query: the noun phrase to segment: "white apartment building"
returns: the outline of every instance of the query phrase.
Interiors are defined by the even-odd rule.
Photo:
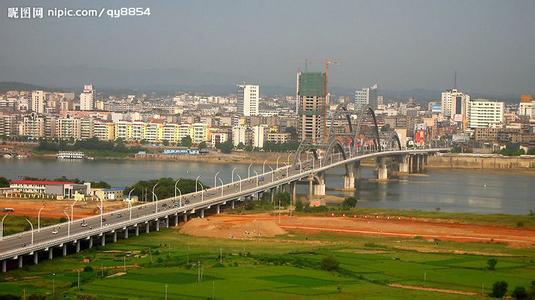
[[[161,123],[148,123],[145,130],[145,135],[144,139],[151,143],[156,143],[161,141],[162,139],[163,127]]]
[[[503,126],[504,116],[504,102],[493,101],[486,99],[475,99],[468,102],[467,115],[469,128],[495,128]]]
[[[81,119],[80,120],[80,138],[83,139],[88,139],[93,137],[93,130],[94,122],[92,118],[83,118]]]
[[[379,109],[378,108],[378,94],[377,96],[378,85],[376,84],[370,87],[355,91],[354,100],[355,107],[358,111],[359,110],[369,105],[371,107],[375,110]]]
[[[177,144],[181,142],[181,138],[180,140],[179,137],[180,125],[171,123],[167,124],[165,124],[162,129],[162,139],[165,140],[170,141],[168,142],[173,143]]]
[[[189,136],[192,138],[193,133],[193,129],[191,124],[187,124],[185,123],[179,125],[178,140],[180,143],[184,137]]]
[[[246,145],[247,141],[246,140],[246,133],[247,127],[245,126],[234,126],[232,129],[232,141],[234,146],[236,147],[241,143],[244,145]]]
[[[252,146],[256,148],[262,148],[264,147],[265,131],[266,125],[258,125],[260,126],[256,126],[252,127],[253,137],[253,144]]]
[[[238,85],[237,94],[237,105],[238,113],[243,116],[255,116],[259,114],[259,85],[244,84]]]
[[[56,131],[59,139],[70,139],[79,140],[81,137],[81,126],[80,119],[74,118],[68,116],[66,117],[57,119],[56,124]]]
[[[93,110],[94,108],[94,95],[93,86],[91,85],[84,85],[84,87],[83,91],[80,95],[80,110],[84,111]]]
[[[208,140],[208,132],[209,132],[208,128],[208,124],[200,123],[193,123],[192,126],[193,133],[192,138],[192,142],[195,144],[199,144],[203,142],[207,142]]]
[[[29,116],[25,116],[23,119],[22,126],[22,130],[19,134],[25,136],[35,138],[43,137],[45,132],[45,125],[44,118],[37,115],[37,114],[34,113]]]
[[[441,104],[442,114],[447,117],[450,117],[454,119],[457,118],[456,121],[464,121],[460,119],[466,115],[466,105],[470,100],[470,96],[456,89],[446,90],[446,91],[442,92],[441,99]]]
[[[41,114],[45,113],[45,95],[44,91],[39,90],[37,91],[32,91],[31,98],[31,110],[36,113]]]

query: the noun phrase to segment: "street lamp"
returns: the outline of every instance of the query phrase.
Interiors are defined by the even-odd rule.
[[[195,192],[198,192],[198,184],[199,178],[202,176],[200,175],[196,177],[195,184]]]
[[[259,176],[257,172],[255,171],[257,170],[253,170],[256,176],[256,186],[259,186]]]
[[[67,212],[65,211],[63,211],[68,220],[68,225],[67,232],[68,236],[70,236],[70,232],[71,222],[70,218]]]
[[[41,211],[45,208],[46,204],[43,204],[41,208],[39,209],[37,219],[38,227],[38,231],[40,231],[40,219]]]
[[[290,165],[290,161],[291,153],[288,155],[287,162],[288,167]]]
[[[103,227],[103,200],[104,199],[100,198],[100,206],[97,205],[97,206],[100,210],[100,227]]]
[[[72,203],[74,204],[69,205],[71,206],[71,216],[70,221],[73,222],[74,220],[73,212],[74,208],[75,205],[78,200],[76,200]]]
[[[131,194],[134,190],[136,188],[132,188],[129,192],[128,197],[128,203],[127,201],[129,208],[129,218],[131,221],[132,215],[132,207]]]
[[[178,191],[180,196],[179,201],[179,205],[181,208],[182,204],[182,200],[181,202],[182,198],[182,193],[180,189],[179,188],[175,188],[175,198],[176,196],[176,192]]]
[[[217,187],[217,177],[220,172],[221,171],[217,171],[214,176],[214,187]]]
[[[175,189],[174,193],[175,195],[175,199],[177,196],[177,190],[178,190],[177,186],[180,180],[181,180],[180,177],[175,183],[174,187]]]
[[[276,163],[276,169],[278,169],[279,165],[280,154],[277,158]]]
[[[237,172],[237,175],[239,179],[239,183],[240,193],[242,190],[242,181],[241,177]]]
[[[160,183],[158,182],[153,186],[152,191],[152,201],[155,202],[155,213],[157,213],[158,212],[157,197],[155,193],[155,190],[156,186]]]
[[[274,179],[274,171],[272,167],[271,166],[267,166],[271,169],[272,178],[271,180],[273,183]]]
[[[262,168],[262,173],[265,173],[265,167],[267,160],[264,160]]]
[[[28,218],[25,218],[26,221],[30,224],[31,228],[31,243],[33,246],[34,240],[34,229],[33,225]]]
[[[3,239],[3,231],[4,225],[3,227],[4,221],[9,214],[5,214],[2,219],[0,223],[1,227],[0,225],[0,239]]]
[[[225,195],[224,194],[224,183],[221,178],[218,178],[220,182],[221,188],[221,196]]]
[[[236,168],[233,168],[232,171],[231,176],[232,174],[232,184],[234,181],[234,173],[236,170]]]
[[[248,174],[247,176],[249,179],[250,175],[250,171],[252,166],[252,162],[248,167]]]

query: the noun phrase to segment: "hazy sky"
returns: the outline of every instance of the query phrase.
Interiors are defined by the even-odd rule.
[[[452,86],[454,69],[458,74],[458,86],[469,91],[496,93],[535,93],[535,1],[474,0],[368,1],[314,1],[308,0],[266,1],[192,1],[3,1],[0,5],[0,66],[14,71],[12,80],[35,81],[62,86],[59,74],[49,74],[37,79],[31,70],[40,67],[53,67],[76,81],[77,74],[67,69],[73,67],[105,68],[122,70],[173,69],[223,75],[267,85],[295,86],[295,73],[308,58],[310,70],[319,70],[326,56],[341,62],[331,67],[330,83],[334,86],[353,88],[363,87],[378,82],[382,88],[393,90],[426,89],[444,89]],[[46,8],[89,8],[150,7],[152,15],[147,17],[95,18],[46,18],[36,21],[7,19],[7,7],[42,6]],[[0,79],[5,80],[11,76],[4,71]],[[195,79],[202,85],[202,77]]]

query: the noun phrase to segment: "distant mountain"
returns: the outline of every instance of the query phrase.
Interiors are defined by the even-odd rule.
[[[30,84],[19,82],[0,82],[0,92],[5,92],[11,90],[43,90],[47,91],[51,89],[49,89],[42,86],[41,86]]]

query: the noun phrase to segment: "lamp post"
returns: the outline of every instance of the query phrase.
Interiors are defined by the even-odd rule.
[[[253,170],[256,176],[256,185],[258,188],[259,184],[259,176],[257,172],[255,171],[257,170]]]
[[[179,205],[181,208],[182,204],[182,193],[180,189],[178,188],[176,188],[175,191],[175,196],[177,191],[179,192],[180,199],[179,197]]]
[[[96,205],[99,207],[100,211],[100,227],[103,227],[103,200],[104,199],[100,198],[100,206]]]
[[[34,229],[33,225],[28,218],[25,218],[26,221],[30,224],[31,228],[31,243],[33,246],[34,240]]]
[[[248,167],[248,172],[247,177],[249,178],[250,177],[250,173],[252,165],[252,162]]]
[[[271,166],[267,166],[271,169],[272,178],[271,180],[273,183],[274,179],[274,171],[272,167]]]
[[[237,172],[237,175],[239,179],[239,190],[241,193],[242,189],[242,181],[241,177]]]
[[[195,192],[198,192],[198,182],[201,176],[202,175],[200,175],[196,177],[195,184]]]
[[[232,184],[234,181],[234,173],[236,170],[236,168],[233,168],[232,171],[231,176],[232,174]]]
[[[276,163],[276,169],[278,169],[279,165],[280,154],[277,158]]]
[[[67,212],[63,211],[68,220],[67,232],[68,236],[70,236],[70,232],[71,222],[70,218]]]
[[[175,199],[177,196],[177,190],[178,190],[177,186],[180,180],[181,180],[180,178],[175,182],[174,186],[175,190],[174,189]]]
[[[221,188],[221,196],[225,195],[224,194],[224,183],[221,178],[218,178],[220,182]]]
[[[40,233],[40,219],[41,211],[45,208],[46,204],[43,204],[41,208],[39,209],[37,218],[38,230]]]
[[[265,173],[265,167],[267,160],[264,160],[262,168],[262,173]]]
[[[200,181],[199,184],[201,187],[201,202],[204,201],[204,187]]]
[[[127,201],[129,208],[129,218],[131,221],[132,215],[132,207],[131,194],[134,190],[136,188],[132,188],[129,192],[128,197],[128,203]]]
[[[3,227],[4,221],[9,214],[5,214],[1,220],[0,225],[0,239],[3,239],[3,231],[4,225]]]
[[[70,221],[73,222],[74,220],[73,212],[74,208],[74,206],[77,204],[75,203],[79,200],[76,200],[70,205],[71,209],[71,216]]]
[[[155,193],[155,188],[158,186],[159,182],[158,182],[153,186],[152,191],[152,201],[155,202],[155,213],[157,213],[158,212],[157,197]]]
[[[287,165],[289,166],[290,165],[290,161],[291,153],[290,153],[287,158]]]
[[[214,176],[214,187],[217,187],[217,177],[220,172],[221,171],[217,171]]]

